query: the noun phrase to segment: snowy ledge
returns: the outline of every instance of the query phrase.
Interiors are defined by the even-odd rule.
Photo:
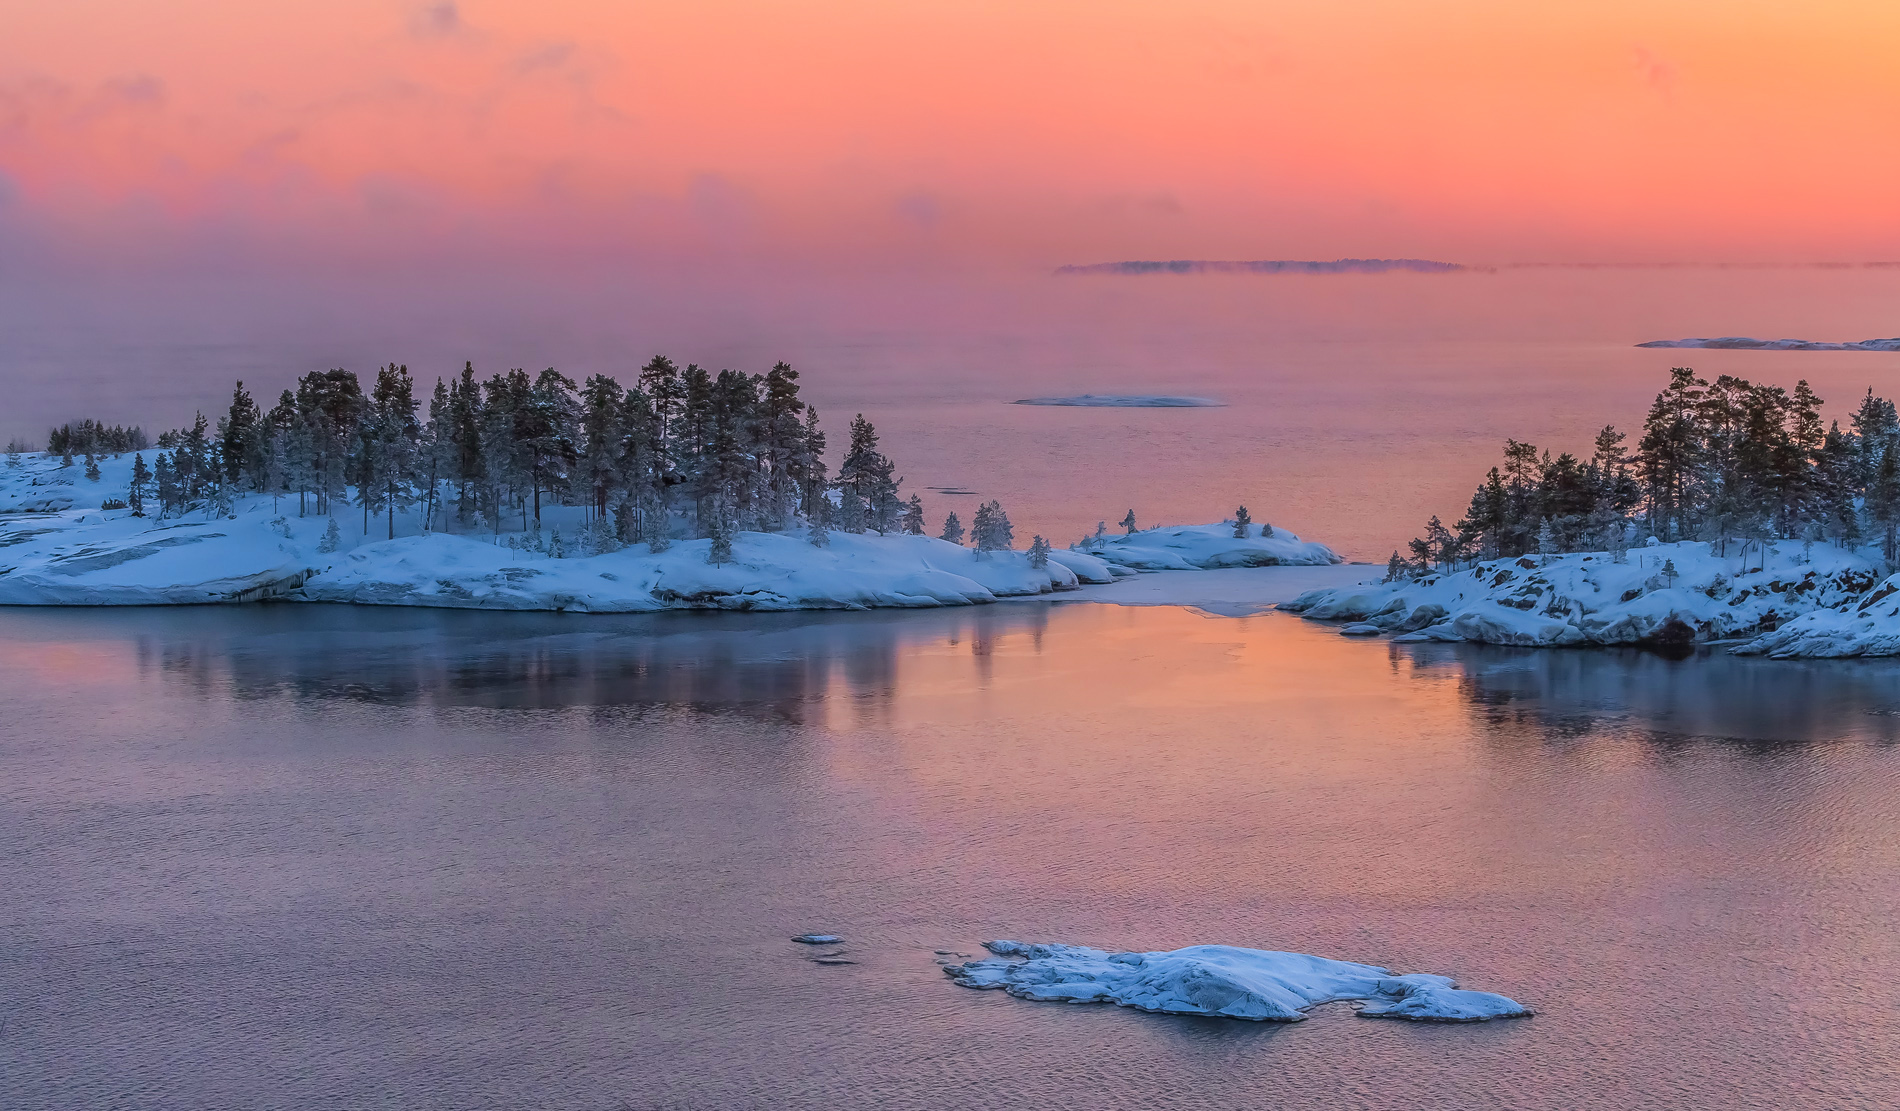
[[[1086,552],[1056,549],[1039,569],[1024,551],[983,552],[923,536],[831,533],[827,547],[814,547],[803,529],[786,533],[738,532],[730,563],[710,565],[708,540],[679,541],[657,554],[643,543],[608,553],[565,559],[509,549],[488,538],[431,533],[360,542],[330,554],[321,550],[328,517],[295,517],[294,499],[244,498],[224,518],[195,512],[167,521],[86,507],[123,488],[129,460],[100,461],[107,474],[95,483],[50,460],[36,460],[0,477],[0,605],[130,605],[232,603],[267,599],[454,608],[631,612],[679,609],[762,610],[905,608],[977,604],[1101,587],[1146,571],[1287,566],[1328,567],[1341,561],[1329,548],[1284,532],[1235,538],[1232,523],[1147,530],[1105,539]],[[414,531],[418,523],[398,518],[398,528]],[[577,521],[559,521],[572,537]]]
[[[1531,1016],[1530,1008],[1499,994],[1458,989],[1452,978],[1427,974],[1395,975],[1385,968],[1300,954],[1218,945],[1198,945],[1165,952],[1112,952],[1073,945],[988,941],[984,946],[998,957],[945,966],[946,974],[963,987],[1001,990],[1024,1000],[1114,1004],[1150,1012],[1281,1022],[1301,1021],[1312,1006],[1339,1001],[1361,1001],[1359,1016],[1426,1022],[1465,1023]]]
[[[1359,636],[1390,634],[1398,642],[1456,641],[1536,647],[1619,645],[1678,648],[1709,641],[1747,639],[1730,651],[1783,658],[1900,655],[1900,575],[1885,578],[1883,566],[1864,555],[1830,545],[1783,541],[1747,546],[1731,541],[1726,554],[1704,542],[1660,544],[1632,550],[1619,561],[1607,553],[1579,553],[1489,561],[1454,573],[1309,591],[1280,607],[1313,619],[1345,622],[1341,633]]]

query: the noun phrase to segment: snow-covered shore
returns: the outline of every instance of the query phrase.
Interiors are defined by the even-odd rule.
[[[296,517],[294,498],[243,497],[223,516],[196,511],[165,521],[97,507],[126,488],[131,464],[129,457],[100,461],[100,480],[47,458],[29,458],[0,470],[0,605],[128,605],[229,603],[263,599],[466,608],[633,612],[678,609],[793,610],[964,605],[1101,587],[1146,571],[1338,564],[1330,549],[1284,532],[1235,539],[1231,524],[1164,528],[1105,538],[1086,552],[1055,548],[1041,569],[1022,551],[978,552],[923,536],[831,533],[825,547],[811,545],[805,532],[736,534],[731,562],[709,565],[710,540],[682,540],[656,554],[645,544],[571,559],[496,544],[494,537],[420,533],[413,515],[397,521],[404,535],[382,540],[384,522],[372,520],[368,533],[346,511],[338,551],[321,551],[329,517]],[[575,534],[569,508],[548,513]]]
[[[1115,953],[1081,946],[993,941],[984,944],[997,957],[946,966],[945,971],[957,984],[978,989],[1000,989],[1022,999],[1076,1003],[1107,1002],[1149,1012],[1283,1022],[1301,1021],[1312,1006],[1344,1000],[1363,1001],[1358,1015],[1426,1022],[1466,1023],[1529,1016],[1532,1012],[1517,1001],[1492,993],[1458,989],[1452,978],[1428,974],[1395,975],[1385,968],[1300,954],[1218,945],[1195,945],[1171,951]]]
[[[1459,572],[1309,591],[1281,607],[1309,618],[1342,622],[1347,635],[1392,634],[1397,641],[1456,641],[1541,647],[1604,645],[1683,646],[1699,642],[1745,639],[1731,651],[1787,658],[1900,654],[1900,576],[1884,577],[1884,568],[1868,556],[1829,545],[1784,541],[1742,547],[1732,541],[1726,554],[1701,541],[1635,548],[1620,563],[1606,553],[1580,553],[1490,561]]]

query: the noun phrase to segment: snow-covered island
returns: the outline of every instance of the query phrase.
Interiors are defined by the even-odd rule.
[[[14,439],[0,468],[0,605],[147,605],[279,600],[466,608],[625,612],[677,609],[776,610],[968,605],[1102,585],[1145,572],[1342,563],[1330,549],[1247,517],[1207,526],[1138,529],[1131,509],[1116,536],[1106,526],[1064,550],[1035,535],[1023,549],[1000,502],[982,502],[967,523],[949,512],[931,537],[921,496],[908,498],[871,422],[855,416],[834,471],[816,411],[801,399],[797,372],[782,362],[763,375],[676,365],[661,355],[642,367],[633,386],[599,373],[578,384],[553,370],[438,379],[425,404],[405,366],[382,366],[368,390],[349,370],[308,372],[266,409],[238,382],[224,414],[148,439],[142,429],[87,420],[52,429],[42,451]]]
[[[1236,538],[1234,523],[1148,529],[1090,539],[1079,548],[979,550],[928,535],[820,530],[821,547],[807,525],[777,532],[736,530],[721,563],[712,562],[714,538],[682,539],[658,547],[647,541],[591,551],[584,506],[545,506],[538,545],[530,532],[463,534],[423,531],[415,506],[395,514],[396,539],[386,539],[387,520],[353,518],[325,544],[332,517],[296,514],[296,499],[248,493],[162,518],[99,505],[122,498],[131,480],[132,455],[96,459],[97,480],[55,458],[28,455],[0,468],[0,605],[127,605],[229,603],[264,599],[436,607],[624,612],[676,609],[787,610],[965,605],[1066,591],[1155,571],[1278,566],[1325,566],[1342,562],[1329,548],[1278,529]]]
[[[1301,954],[1219,945],[1198,945],[1165,952],[1113,952],[1080,946],[998,940],[983,943],[997,957],[944,966],[946,973],[959,985],[980,989],[1000,989],[1025,1000],[1077,1003],[1110,1003],[1150,1012],[1281,1022],[1302,1021],[1313,1006],[1338,1001],[1360,1001],[1359,1016],[1427,1022],[1465,1023],[1531,1016],[1530,1009],[1504,995],[1459,989],[1451,978],[1428,974],[1395,975],[1386,968]]]
[[[1868,391],[1842,424],[1823,420],[1822,401],[1803,380],[1790,390],[1723,375],[1710,382],[1679,366],[1650,408],[1633,454],[1614,426],[1598,431],[1588,457],[1552,453],[1513,439],[1473,494],[1464,517],[1449,525],[1434,514],[1406,556],[1394,551],[1382,581],[1311,590],[1281,607],[1314,619],[1341,621],[1346,635],[1392,634],[1399,641],[1443,640],[1540,647],[1632,645],[1680,649],[1699,643],[1729,641],[1732,652],[1784,658],[1900,655],[1900,416],[1893,403]]]

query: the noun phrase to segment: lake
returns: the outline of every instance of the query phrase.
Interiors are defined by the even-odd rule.
[[[1893,1107],[1900,1096],[1900,666],[1356,641],[1278,613],[1230,619],[1177,608],[1024,602],[938,612],[614,617],[271,606],[106,611],[0,610],[0,845],[0,1103],[11,1109],[129,1108],[1384,1108]],[[1535,1007],[1534,1019],[1464,1027],[1361,1021],[1337,1004],[1296,1025],[1259,1024],[1030,1002],[951,985],[936,962],[996,937],[1147,949],[1216,942],[1294,950],[1448,975]],[[790,934],[841,933],[848,965],[818,965]]]

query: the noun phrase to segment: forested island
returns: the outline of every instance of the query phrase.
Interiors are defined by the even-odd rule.
[[[0,480],[0,540],[12,553],[0,572],[0,604],[120,604],[289,599],[502,608],[629,610],[668,608],[782,609],[963,604],[1061,590],[1138,571],[1341,562],[1330,550],[1267,524],[1254,525],[1244,507],[1221,525],[1141,530],[1130,510],[1119,537],[1102,528],[1063,551],[1036,535],[1022,552],[1000,501],[981,501],[967,522],[948,512],[930,537],[921,496],[908,496],[870,421],[856,415],[833,470],[816,410],[800,397],[798,373],[782,361],[763,374],[708,370],[655,356],[628,386],[602,373],[578,383],[550,368],[532,376],[519,368],[478,380],[471,365],[432,386],[425,404],[406,365],[383,365],[368,389],[347,369],[308,372],[266,408],[239,382],[222,414],[149,438],[143,429],[85,419],[51,430],[43,453],[15,440]]]
[[[1393,552],[1382,584],[1309,593],[1286,607],[1318,618],[1346,620],[1349,634],[1530,645],[1643,644],[1678,648],[1705,641],[1744,640],[1735,650],[1776,655],[1900,655],[1900,578],[1892,578],[1900,533],[1900,424],[1893,402],[1868,391],[1843,427],[1821,416],[1823,402],[1803,380],[1791,390],[1724,375],[1708,381],[1677,367],[1650,407],[1633,452],[1625,434],[1607,425],[1595,437],[1589,457],[1541,452],[1529,443],[1507,440],[1503,465],[1492,467],[1453,526],[1434,515],[1406,554]]]

